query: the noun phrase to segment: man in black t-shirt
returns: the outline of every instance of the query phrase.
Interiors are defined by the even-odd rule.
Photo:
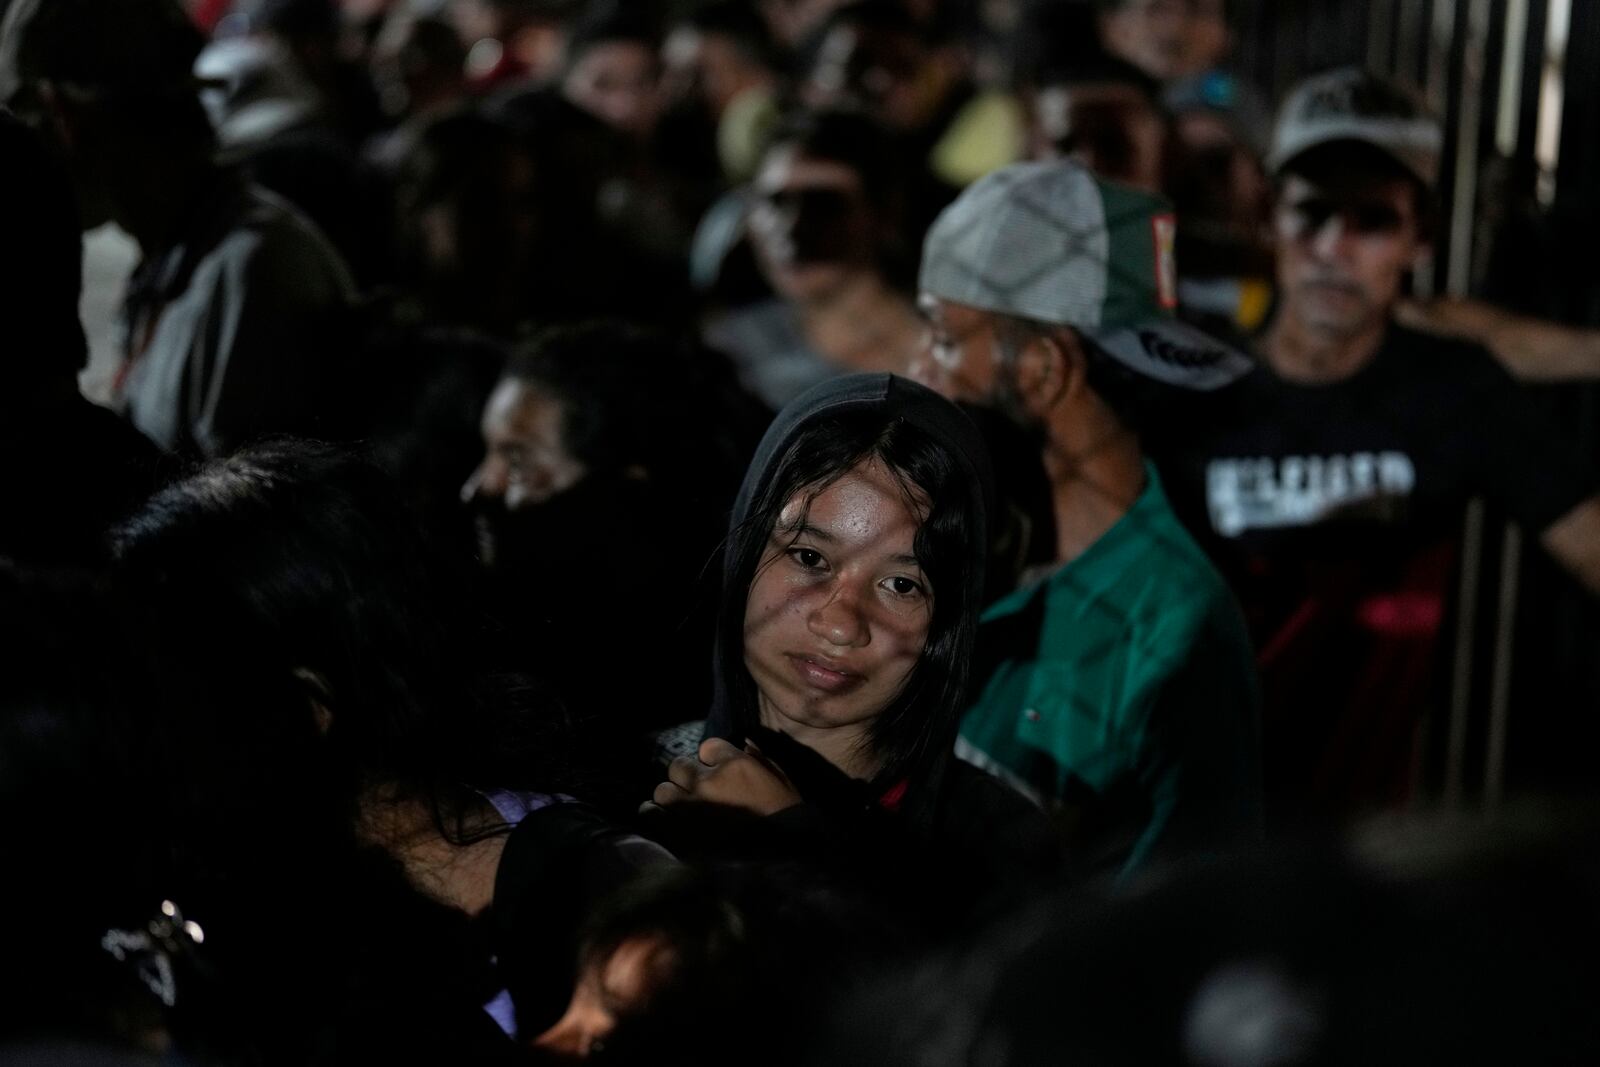
[[[1456,565],[1455,545],[1466,501],[1480,494],[1506,510],[1581,582],[1600,592],[1600,502],[1575,453],[1544,425],[1505,372],[1481,347],[1407,331],[1392,321],[1406,275],[1426,248],[1441,134],[1438,124],[1400,90],[1358,70],[1343,70],[1308,80],[1291,94],[1279,119],[1269,164],[1274,171],[1278,304],[1259,342],[1260,366],[1152,449],[1163,456],[1175,503],[1235,584],[1252,624],[1264,680],[1269,791],[1281,816],[1339,813],[1401,798],[1411,782],[1415,731],[1433,690],[1439,632]]]

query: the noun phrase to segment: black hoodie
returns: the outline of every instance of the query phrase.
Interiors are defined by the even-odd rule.
[[[963,475],[968,529],[973,533],[963,569],[967,609],[977,613],[983,601],[988,510],[994,494],[989,456],[978,429],[958,407],[912,381],[886,374],[842,376],[813,388],[785,408],[767,431],[744,478],[732,515],[723,575],[728,591],[716,638],[712,704],[704,733],[742,746],[750,738],[789,776],[807,803],[766,821],[823,835],[852,863],[873,856],[878,868],[901,867],[910,851],[941,864],[954,860],[975,892],[1014,875],[1019,867],[1036,874],[1054,864],[1053,837],[1042,813],[999,781],[953,759],[957,707],[929,708],[940,720],[932,724],[925,757],[868,783],[851,778],[806,746],[759,724],[744,659],[744,598],[752,576],[740,573],[739,535],[768,489],[777,467],[802,432],[817,420],[865,410],[880,411],[923,430],[950,450]],[[911,866],[926,873],[925,862]]]

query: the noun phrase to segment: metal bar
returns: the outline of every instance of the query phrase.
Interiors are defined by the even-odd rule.
[[[1565,59],[1571,16],[1571,0],[1549,0],[1548,18],[1542,64],[1535,152],[1539,170],[1539,179],[1536,191],[1539,202],[1544,205],[1552,204],[1556,191],[1557,169],[1560,161],[1564,103]]]
[[[1428,101],[1438,115],[1446,116],[1452,102],[1449,92],[1450,58],[1456,35],[1456,0],[1433,0],[1431,7],[1431,21],[1427,28],[1427,65],[1424,84]]]
[[[1514,158],[1525,173],[1526,181],[1517,188],[1517,194],[1532,197],[1534,190],[1531,183],[1536,174],[1535,149],[1537,137],[1539,103],[1543,74],[1544,55],[1549,13],[1548,2],[1530,3],[1523,53],[1522,82],[1520,95],[1516,154]]]
[[[1523,61],[1528,29],[1528,0],[1507,0],[1502,42],[1502,58],[1495,138],[1497,152],[1509,159],[1515,155],[1518,143],[1518,128],[1521,106]]]
[[[1472,241],[1477,202],[1477,188],[1480,164],[1479,153],[1480,118],[1485,85],[1484,54],[1487,44],[1490,0],[1469,0],[1462,57],[1462,69],[1456,129],[1454,188],[1450,199],[1451,217],[1446,292],[1454,296],[1467,296],[1472,274]]]
[[[1485,506],[1482,499],[1474,498],[1467,507],[1463,529],[1457,608],[1457,618],[1443,800],[1446,810],[1460,809],[1463,801],[1468,728],[1471,706],[1473,673],[1472,668],[1482,563],[1485,520]]]
[[[1501,555],[1499,613],[1496,630],[1484,783],[1484,806],[1491,811],[1498,807],[1503,797],[1517,611],[1519,599],[1522,532],[1515,524],[1507,524]]]

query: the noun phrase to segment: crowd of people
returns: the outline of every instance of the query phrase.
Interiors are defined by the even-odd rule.
[[[1233,68],[1225,0],[0,0],[0,335],[14,367],[0,409],[0,809],[15,989],[0,1017],[0,1063],[371,1064],[513,1063],[1290,1065],[1595,1061],[1600,823],[1576,807],[1531,808],[1492,828],[1444,818],[1373,824],[1419,796],[1469,500],[1483,496],[1512,515],[1580,587],[1600,596],[1600,472],[1542,419],[1521,382],[1597,375],[1598,335],[1468,302],[1417,302],[1410,284],[1441,218],[1442,126],[1408,89],[1357,67],[1309,74],[1274,108]],[[84,288],[119,240],[133,250],[112,323],[94,322]]]

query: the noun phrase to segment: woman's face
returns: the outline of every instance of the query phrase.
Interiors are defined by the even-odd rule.
[[[816,731],[841,729],[860,735],[901,691],[921,656],[929,634],[934,592],[914,554],[914,539],[928,509],[920,491],[909,500],[900,480],[874,459],[851,469],[808,501],[804,490],[783,507],[749,592],[744,623],[745,661],[759,691],[762,724],[804,739]]]

